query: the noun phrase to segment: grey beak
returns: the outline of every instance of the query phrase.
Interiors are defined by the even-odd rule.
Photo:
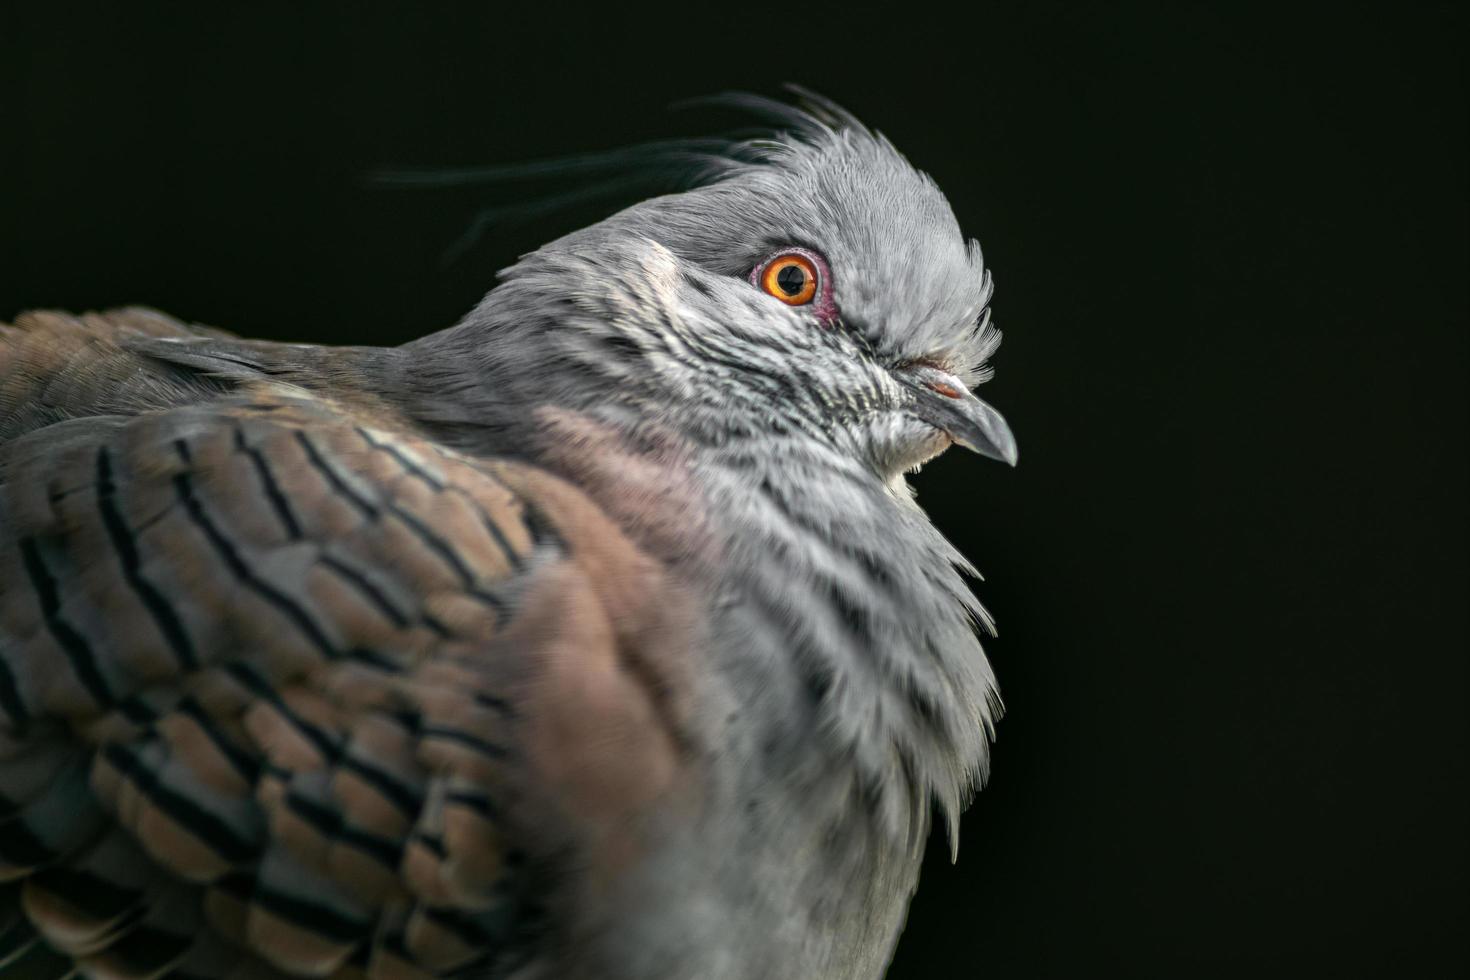
[[[973,394],[957,377],[929,364],[915,363],[898,370],[895,376],[912,390],[915,399],[911,409],[916,416],[946,433],[954,442],[983,456],[1016,466],[1018,454],[1016,441],[1008,425],[999,412]]]

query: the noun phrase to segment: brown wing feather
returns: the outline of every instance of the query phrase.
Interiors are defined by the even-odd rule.
[[[669,789],[681,756],[679,707],[692,623],[676,587],[574,488],[522,465],[468,460],[297,388],[253,380],[215,389],[134,358],[113,342],[117,331],[174,329],[142,314],[104,321],[34,318],[0,333],[0,436],[17,436],[0,446],[0,882],[11,881],[12,925],[35,928],[57,962],[16,938],[22,955],[111,977],[358,974],[400,978],[453,970],[494,957],[513,941],[538,857],[577,842],[625,857],[628,846],[605,847],[612,829]]]

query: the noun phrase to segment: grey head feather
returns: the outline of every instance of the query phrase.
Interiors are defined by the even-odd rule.
[[[1013,462],[1016,450],[1003,421],[968,390],[985,379],[1000,338],[986,313],[993,288],[977,242],[964,236],[941,190],[883,138],[831,103],[808,94],[797,106],[738,96],[741,107],[774,119],[777,129],[753,138],[664,146],[606,163],[654,168],[673,153],[687,187],[643,201],[524,256],[459,326],[405,346],[380,383],[399,392],[419,422],[467,451],[527,452],[542,437],[537,406],[582,412],[637,440],[650,433],[672,433],[684,443],[727,557],[711,584],[742,613],[740,635],[720,649],[730,676],[751,677],[748,697],[788,687],[805,692],[803,704],[769,700],[766,728],[788,734],[791,746],[821,745],[810,766],[791,766],[791,779],[848,779],[854,806],[913,849],[926,828],[929,800],[937,800],[951,828],[988,766],[988,741],[1001,704],[974,629],[990,622],[961,577],[971,568],[914,504],[903,474],[956,441]],[[753,284],[752,273],[773,255],[794,248],[819,257],[832,303],[791,306]]]

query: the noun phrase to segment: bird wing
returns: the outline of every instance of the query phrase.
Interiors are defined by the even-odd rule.
[[[680,759],[676,698],[691,628],[675,583],[572,486],[523,463],[465,458],[382,419],[365,418],[330,398],[268,380],[219,384],[175,375],[124,350],[128,323],[51,317],[0,330],[0,546],[0,970],[14,976],[65,976],[74,964],[96,976],[433,975],[514,955],[542,897],[537,884],[544,860],[597,841],[578,867],[626,860],[629,842],[615,840],[637,812],[670,790]]]

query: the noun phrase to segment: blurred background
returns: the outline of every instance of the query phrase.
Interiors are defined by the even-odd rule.
[[[442,257],[485,206],[516,201],[520,189],[380,190],[363,179],[377,167],[504,163],[731,128],[742,121],[710,110],[668,111],[673,101],[735,88],[771,94],[795,80],[845,103],[936,177],[996,274],[995,318],[1007,336],[985,395],[1013,422],[1023,454],[1017,471],[950,453],[918,477],[921,503],[988,577],[976,587],[1000,625],[989,646],[1007,703],[989,785],[965,819],[958,865],[936,840],[891,975],[898,980],[938,977],[1442,976],[1467,966],[1467,401],[1467,110],[1461,5],[1240,6],[972,4],[963,21],[913,3],[865,15],[801,3],[578,12],[551,5],[0,5],[0,320],[33,306],[84,310],[138,302],[255,337],[392,345],[455,322],[518,254],[605,213],[616,200],[496,228],[451,264]]]

